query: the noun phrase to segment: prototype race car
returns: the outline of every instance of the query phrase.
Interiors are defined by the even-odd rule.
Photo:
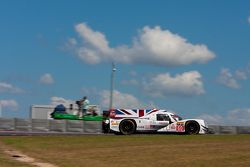
[[[203,134],[208,133],[208,127],[205,121],[201,119],[183,119],[177,115],[173,113],[169,112],[165,110],[151,109],[115,109],[110,111],[110,115],[109,122],[107,121],[105,122],[109,123],[110,129],[112,131],[116,134],[122,134],[126,135],[131,134],[138,132],[146,132],[167,133],[171,132],[174,133],[197,134]]]

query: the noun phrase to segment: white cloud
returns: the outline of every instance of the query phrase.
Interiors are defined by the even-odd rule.
[[[203,119],[210,125],[220,125],[224,124],[225,119],[221,116],[217,114],[211,115],[207,114],[203,114],[201,115],[197,118],[202,119]]]
[[[75,28],[83,42],[83,46],[77,46],[77,41],[71,39],[69,42],[73,49],[76,53],[79,58],[85,62],[91,64],[96,64],[107,61],[113,61],[121,63],[130,64],[138,63],[141,64],[146,64],[166,66],[177,66],[190,64],[195,63],[205,63],[214,58],[215,57],[214,53],[209,50],[206,45],[202,44],[191,44],[184,38],[167,30],[163,30],[158,26],[152,28],[145,26],[140,32],[139,36],[135,37],[131,46],[124,45],[118,46],[114,48],[109,47],[109,43],[104,34],[100,32],[93,30],[84,23],[82,23],[75,26]]]
[[[120,92],[116,90],[114,90],[113,99],[113,107],[116,108],[125,108],[129,109],[138,108],[155,108],[155,105],[151,103],[146,104],[139,100],[134,96],[130,94]],[[110,100],[110,91],[105,90],[100,93],[101,97],[100,103],[103,109],[104,108],[109,108]]]
[[[137,77],[137,75],[138,75],[136,71],[131,71],[130,70],[129,75],[133,77]]]
[[[221,84],[227,87],[235,89],[239,89],[240,87],[239,83],[237,81],[233,75],[230,71],[230,70],[226,68],[222,68],[224,69],[221,69],[219,76],[218,75],[217,81]]]
[[[25,91],[8,83],[2,82],[0,82],[0,93],[22,93]]]
[[[49,84],[47,85],[52,84],[54,83],[54,80],[51,74],[47,73],[43,75],[40,77],[40,83],[45,84]]]
[[[248,18],[248,22],[250,25],[250,15]]]
[[[246,108],[244,109],[235,109],[229,112],[227,117],[229,121],[230,122],[237,125],[245,125],[249,126],[250,124],[250,108]]]
[[[68,43],[71,45],[69,46],[73,46],[77,45],[77,40],[74,38],[70,38],[68,41]]]
[[[174,77],[173,77],[168,73],[163,74],[159,74],[156,76],[151,78],[151,80],[144,83],[144,88],[150,95],[158,97],[162,97],[174,95],[181,96],[187,96],[200,95],[205,93],[205,91],[203,88],[203,84],[201,80],[202,77],[200,73],[196,71],[189,71],[191,72],[186,72],[182,74],[178,74]]]
[[[230,69],[226,68],[222,68],[218,77],[217,78],[217,82],[227,87],[235,89],[239,89],[241,87],[239,81],[242,80],[247,80],[249,77],[250,71],[249,64],[244,68],[235,70],[234,72],[231,72]]]
[[[14,100],[0,100],[0,104],[3,109],[5,108],[10,110],[15,111],[18,109],[18,103]]]
[[[71,104],[75,104],[75,101],[69,99],[61,98],[63,97],[59,97],[53,96],[55,97],[51,97],[50,101],[51,99],[51,105],[56,105],[54,106],[61,104],[66,105],[64,106],[69,106]]]
[[[243,80],[247,80],[248,79],[247,72],[239,70],[237,70],[236,69],[235,74],[236,79]]]
[[[125,80],[121,81],[121,84],[126,85],[132,85],[136,86],[140,83],[135,79],[131,79],[129,80]]]
[[[87,97],[95,96],[99,96],[100,90],[95,87],[82,87],[81,90],[81,94],[84,96],[89,96]]]
[[[227,112],[225,116],[223,116],[216,114],[213,115],[205,114],[200,115],[198,118],[203,119],[210,125],[226,125],[243,126],[250,126],[250,108],[246,108],[244,109],[234,109],[230,111]]]

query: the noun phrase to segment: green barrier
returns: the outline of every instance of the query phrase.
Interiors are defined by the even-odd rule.
[[[72,120],[76,120],[91,121],[102,121],[103,119],[103,117],[101,116],[86,115],[82,117],[76,116],[78,115],[66,114],[54,113],[52,117],[52,118],[57,119],[63,119]]]

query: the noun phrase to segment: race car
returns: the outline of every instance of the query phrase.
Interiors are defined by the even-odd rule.
[[[110,127],[110,130],[116,134],[121,134],[126,135],[133,134],[139,132],[148,132],[163,133],[167,133],[171,132],[172,133],[195,134],[203,134],[208,133],[208,127],[205,121],[201,119],[183,119],[179,116],[171,112],[165,110],[151,109],[114,109],[110,111],[110,117],[107,121]]]

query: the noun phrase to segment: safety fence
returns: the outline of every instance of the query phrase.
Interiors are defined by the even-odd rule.
[[[37,119],[30,119],[10,118],[0,118],[0,132],[3,131],[8,131],[35,132],[63,132],[78,133],[76,134],[83,133],[93,134],[98,133],[102,133],[102,122],[98,121],[89,121],[69,120],[57,120]]]
[[[103,132],[102,129],[102,122],[100,121],[91,121],[69,120],[59,120],[37,119],[30,119],[10,118],[0,118],[0,132],[19,132],[40,133],[38,132],[45,133],[62,133],[83,134],[99,134]],[[209,129],[211,130],[213,134],[250,134],[250,126],[225,126],[213,125],[209,125]]]
[[[209,130],[210,128],[214,135],[215,134],[250,134],[250,126],[225,126],[213,125],[209,125]]]

